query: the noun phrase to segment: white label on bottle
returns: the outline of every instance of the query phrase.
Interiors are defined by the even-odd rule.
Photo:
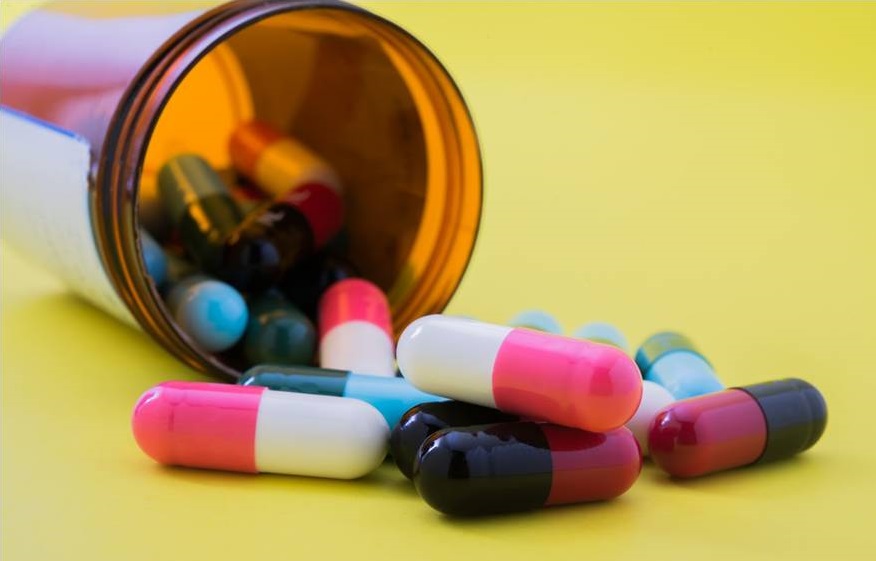
[[[135,320],[110,283],[97,251],[89,210],[89,183],[90,149],[88,142],[73,134],[6,108],[0,108],[0,221],[0,232],[5,240],[26,257],[61,279],[73,290],[97,306],[129,324],[136,326]]]

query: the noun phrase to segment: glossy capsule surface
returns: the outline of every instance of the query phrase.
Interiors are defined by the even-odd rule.
[[[206,160],[194,154],[183,154],[170,159],[160,170],[158,176],[159,194],[173,224],[178,228],[181,240],[188,254],[203,268],[209,271],[215,271],[222,260],[223,244],[243,219],[243,214],[237,206],[228,188]]]
[[[335,236],[343,224],[343,203],[341,197],[332,189],[319,183],[310,183],[297,186],[269,203],[255,209],[225,240],[217,273],[221,278],[239,288],[249,290],[261,290],[278,282],[284,273],[313,254]]]
[[[201,275],[194,275],[185,278],[171,287],[164,301],[178,327],[192,339],[199,347],[212,352],[227,350],[236,344],[242,337],[246,329],[249,317],[248,307],[242,295],[229,285]]]
[[[403,475],[409,479],[413,476],[414,464],[421,446],[429,436],[443,429],[457,427],[461,427],[519,421],[520,416],[504,413],[495,409],[453,400],[429,403],[422,403],[411,408],[404,413],[392,430],[390,438],[390,452],[397,466]]]
[[[635,438],[625,427],[604,433],[595,433],[548,424],[522,421],[477,427],[444,429],[430,436],[423,444],[414,468],[413,481],[419,493],[430,506],[443,513],[455,516],[470,516],[514,512],[555,505],[612,499],[622,494],[633,485],[640,473],[642,461]]]
[[[262,364],[307,365],[312,363],[315,355],[316,343],[316,328],[310,320],[278,291],[268,291],[255,299],[250,305],[249,319],[244,340],[244,353],[251,364]]]
[[[651,457],[658,466],[669,474],[679,477],[694,477],[733,468],[787,458],[807,449],[819,440],[826,426],[827,412],[825,401],[817,389],[807,382],[797,379],[787,379],[730,389],[677,402],[657,414],[650,429],[649,442]]]
[[[324,368],[350,371],[370,375],[394,377],[396,373],[394,355],[392,322],[389,304],[383,292],[371,282],[358,278],[349,278],[333,284],[321,297],[318,309],[319,345],[320,366]]]
[[[707,360],[686,336],[674,332],[662,332],[649,337],[636,352],[636,362],[641,370],[643,377],[664,387],[678,400],[723,390],[724,386]]]
[[[658,412],[676,401],[673,395],[664,388],[658,384],[645,380],[643,384],[643,392],[640,404],[634,415],[625,425],[634,435],[644,456],[649,456],[648,436],[651,424]]]
[[[346,479],[361,477],[376,468],[384,460],[389,430],[383,417],[367,403],[352,399],[272,391],[262,387],[190,382],[166,382],[146,391],[135,406],[132,419],[134,437],[142,451],[160,464],[251,473],[264,472]]]
[[[400,377],[385,377],[359,374],[345,371],[299,366],[261,365],[248,369],[239,380],[240,385],[262,386],[273,390],[345,397],[359,399],[372,405],[384,416],[390,428],[395,427],[404,413],[416,405],[431,402],[444,401],[444,398],[422,392]]]
[[[641,400],[642,382],[638,368],[626,354],[613,347],[526,329],[517,329],[447,316],[433,315],[421,318],[409,325],[398,340],[397,355],[400,370],[409,381],[423,391],[493,408],[534,419],[596,432],[603,432],[620,427],[633,416]]]

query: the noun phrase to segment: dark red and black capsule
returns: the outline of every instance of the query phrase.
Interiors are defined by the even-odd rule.
[[[341,197],[330,187],[316,183],[309,183],[299,186],[280,197],[252,212],[240,226],[229,236],[224,245],[222,261],[215,272],[219,277],[241,290],[263,290],[277,283],[285,272],[312,255],[314,251],[321,248],[336,235],[342,226],[344,209]]]
[[[430,436],[423,444],[414,467],[413,481],[421,497],[436,510],[451,516],[473,516],[517,512],[548,506],[613,499],[627,491],[637,479],[641,470],[642,459],[638,444],[631,432],[624,427],[604,433],[594,433],[556,425],[525,421],[476,427],[444,429]]]
[[[520,417],[490,408],[458,401],[446,401],[419,404],[405,412],[397,425],[393,428],[390,439],[390,452],[397,466],[404,476],[411,480],[413,474],[415,461],[422,445],[428,437],[442,429],[519,421]]]
[[[652,459],[662,469],[675,477],[694,477],[738,467],[788,458],[806,450],[816,443],[824,432],[827,420],[827,410],[824,398],[814,386],[800,379],[786,379],[740,387],[678,401],[660,411],[652,422],[649,434],[649,446]]]

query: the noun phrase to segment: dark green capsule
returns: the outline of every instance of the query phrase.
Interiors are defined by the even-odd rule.
[[[311,364],[315,354],[317,334],[314,325],[304,314],[291,304],[278,291],[270,291],[257,298],[250,306],[250,318],[244,343],[244,352],[248,361],[253,364],[306,365]]]

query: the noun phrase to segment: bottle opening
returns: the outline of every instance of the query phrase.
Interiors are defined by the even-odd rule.
[[[207,160],[233,190],[239,181],[229,154],[229,140],[240,125],[257,119],[301,143],[326,161],[338,176],[344,192],[345,226],[335,245],[363,276],[387,292],[397,333],[414,318],[443,309],[462,277],[473,248],[481,209],[481,166],[475,132],[463,99],[445,71],[423,45],[395,26],[357,8],[310,8],[290,3],[280,12],[250,14],[217,40],[189,48],[202,50],[187,67],[169,65],[163,80],[171,83],[147,125],[133,201],[133,229],[140,225],[166,244],[169,225],[158,195],[157,172],[166,161],[179,154],[197,154]],[[162,343],[191,364],[232,376],[243,366],[228,356],[215,356],[198,348],[170,319],[156,286],[148,284],[149,297],[130,299],[144,307]],[[141,247],[133,267],[144,276],[146,270]]]

